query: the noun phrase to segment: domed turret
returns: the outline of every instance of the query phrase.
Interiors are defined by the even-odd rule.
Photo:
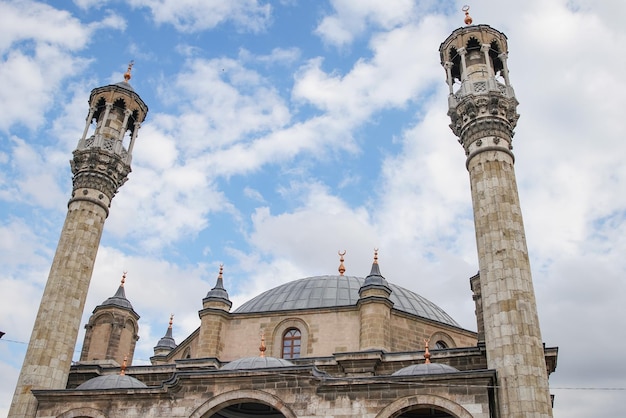
[[[177,347],[177,345],[172,335],[173,317],[171,313],[168,327],[165,335],[159,340],[157,344],[154,348],[154,356],[150,358],[152,364],[156,364],[165,363],[167,355],[173,350]]]
[[[119,365],[128,356],[128,362],[132,363],[136,343],[139,338],[138,333],[138,321],[140,317],[134,310],[130,301],[126,298],[125,291],[126,273],[124,273],[116,293],[95,308],[88,322],[85,326],[86,331],[80,358],[80,362],[89,362],[106,363],[112,361]]]

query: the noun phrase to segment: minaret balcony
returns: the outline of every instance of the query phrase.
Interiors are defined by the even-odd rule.
[[[103,136],[104,135],[92,135],[91,137],[79,140],[77,147],[77,150],[84,150],[88,149],[99,148],[108,152],[118,155],[125,163],[130,164],[130,156],[124,147],[122,142],[116,139]]]

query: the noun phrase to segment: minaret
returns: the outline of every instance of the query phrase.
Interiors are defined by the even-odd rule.
[[[136,343],[139,338],[138,333],[138,322],[139,316],[134,310],[130,301],[126,298],[125,289],[126,273],[124,273],[120,284],[115,294],[107,299],[95,308],[85,327],[86,331],[80,358],[80,363],[91,363],[106,364],[113,361],[119,366],[123,361],[132,364]]]
[[[484,336],[488,367],[497,370],[499,417],[552,417],[547,374],[523,223],[515,178],[512,148],[513,131],[519,116],[516,111],[518,103],[509,80],[507,64],[507,39],[505,35],[487,25],[471,25],[471,18],[466,14],[466,26],[455,30],[440,46],[441,63],[447,72],[449,115],[452,122],[450,126],[465,151],[467,168],[470,178],[479,262],[480,297],[484,323]],[[454,82],[459,80],[460,86],[456,90]]]
[[[83,134],[70,162],[73,175],[73,192],[68,204],[68,211],[40,305],[9,413],[9,417],[35,417],[37,402],[31,392],[32,389],[65,389],[86,297],[105,220],[108,214],[111,201],[118,190],[126,181],[131,169],[131,155],[140,125],[146,117],[148,108],[129,84],[132,62],[124,76],[126,81],[92,90],[89,101],[90,108]],[[86,137],[94,119],[96,123],[93,135]]]

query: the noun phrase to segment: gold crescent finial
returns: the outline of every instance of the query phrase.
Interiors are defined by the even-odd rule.
[[[127,84],[129,80],[130,80],[132,76],[131,73],[132,68],[134,65],[134,60],[131,60],[128,65],[128,67],[126,72],[124,75],[124,79]]]
[[[424,339],[425,347],[425,351],[424,356],[425,360],[425,364],[430,364],[430,359],[431,355],[429,352],[429,346],[430,338],[426,339]]]
[[[218,278],[221,279],[223,278],[223,264],[220,264],[219,271],[219,273]]]
[[[121,287],[125,287],[124,286],[126,279],[127,272],[125,271],[124,271],[122,276],[121,283]]]
[[[344,257],[347,251],[345,250],[344,249],[343,253],[340,251],[338,251],[338,255],[340,256],[340,264],[338,270],[341,276],[343,276],[346,270],[344,264]]]
[[[261,344],[259,348],[260,352],[260,357],[265,357],[265,352],[266,350],[264,333],[263,330],[260,334],[261,338]]]
[[[378,253],[379,249],[378,248],[374,248],[374,264],[378,264]]]
[[[173,321],[174,314],[172,313],[170,316],[169,323],[169,327],[167,328],[172,329]]]
[[[123,361],[123,363],[121,367],[120,374],[121,376],[125,375],[125,371],[127,367],[127,363],[128,355],[125,355]]]
[[[462,8],[462,10],[465,14],[464,23],[467,25],[471,25],[473,21],[473,20],[469,14],[470,5],[464,5]]]

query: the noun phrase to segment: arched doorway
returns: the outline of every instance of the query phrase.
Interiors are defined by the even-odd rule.
[[[435,408],[425,407],[417,407],[417,408],[402,412],[401,414],[396,417],[401,418],[422,418],[426,417],[435,418],[455,418],[454,416],[444,411]]]
[[[209,416],[209,418],[244,418],[253,417],[276,418],[286,418],[283,414],[271,406],[255,402],[243,402],[230,405],[220,410]]]
[[[190,418],[247,418],[252,417],[275,418],[296,418],[296,416],[280,399],[273,395],[263,391],[253,390],[235,390],[218,395],[203,404],[191,414]]]
[[[437,395],[414,395],[397,399],[379,412],[376,418],[422,418],[426,417],[435,418],[472,418],[472,415],[462,406],[454,401]]]

